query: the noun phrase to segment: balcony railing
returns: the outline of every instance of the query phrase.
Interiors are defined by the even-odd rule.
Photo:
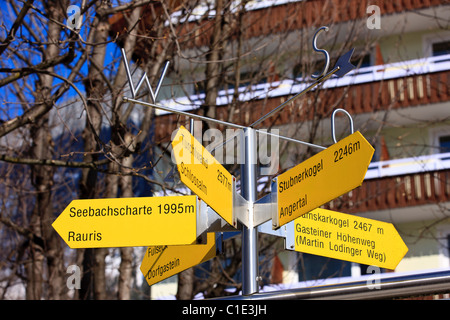
[[[450,54],[441,56],[424,58],[368,67],[360,68],[351,72],[342,78],[333,78],[325,82],[321,87],[330,89],[379,81],[440,72],[450,70]],[[238,88],[239,94],[239,101],[244,102],[254,100],[269,98],[284,97],[300,92],[310,85],[311,83],[302,79],[286,80],[268,83],[259,84],[246,87]],[[162,101],[161,104],[181,110],[194,110],[200,107],[203,103],[205,97],[204,93],[187,97],[183,97]],[[218,92],[218,97],[216,103],[217,106],[224,106],[230,103],[233,99],[234,89],[230,90],[222,90]],[[161,115],[166,114],[166,111],[157,111],[157,115]],[[424,90],[422,88],[422,95]]]
[[[364,180],[379,178],[397,176],[408,174],[420,173],[441,170],[450,169],[450,153],[442,153],[438,154],[391,160],[386,161],[372,162],[369,167]]]
[[[263,122],[262,126],[283,125],[311,120],[315,116],[327,117],[331,112],[334,105],[340,100],[339,107],[345,109],[352,114],[371,113],[375,111],[390,110],[450,101],[450,88],[448,84],[450,80],[450,54],[441,56],[419,59],[363,68],[356,70],[342,78],[329,80],[323,84],[328,90],[319,89],[318,96],[314,99],[311,94],[307,94],[305,98],[293,103],[292,107],[284,109],[276,119],[270,119],[270,123]],[[239,88],[239,100],[246,105],[240,112],[238,121],[246,121],[242,125],[256,121],[261,115],[265,114],[285,101],[288,97],[301,91],[308,84],[287,80],[283,81],[256,85],[249,88]],[[157,125],[156,137],[158,142],[170,139],[170,133],[177,128],[178,118],[173,114],[158,112],[156,119]],[[160,102],[164,105],[184,111],[197,112],[204,101],[204,95],[194,95]],[[233,91],[221,90],[217,99],[217,118],[224,120],[229,118],[229,110],[228,105],[232,100]],[[315,103],[315,109],[305,107],[311,103]],[[307,103],[302,106],[304,99],[308,99]]]
[[[330,88],[358,84],[392,79],[438,72],[450,70],[450,54],[433,57],[429,57],[386,64],[366,67],[357,69],[350,72],[344,77],[332,79],[324,83],[324,87]]]
[[[394,160],[375,162],[370,165],[364,181],[360,187],[328,203],[323,207],[333,210],[342,210],[343,212],[354,213],[409,207],[430,204],[438,204],[450,201],[450,153],[444,153],[427,156],[423,156]]]
[[[254,0],[247,2],[243,16],[243,23],[246,27],[242,36],[246,39],[271,35],[283,32],[319,27],[321,25],[329,25],[367,19],[368,15],[366,11],[369,5],[378,5],[381,16],[400,14],[410,11],[424,10],[449,3],[445,0],[424,0],[420,1],[404,0],[389,1],[379,0],[310,0],[306,1],[300,0]],[[185,40],[184,46],[199,47],[210,43],[212,34],[211,21],[214,14],[213,5],[207,6],[214,1],[204,1],[203,4],[194,9],[188,19],[189,23],[186,23],[186,18],[175,12],[172,16],[172,24],[179,27],[179,38]],[[241,8],[241,1],[231,1],[229,7],[230,12],[235,12]]]

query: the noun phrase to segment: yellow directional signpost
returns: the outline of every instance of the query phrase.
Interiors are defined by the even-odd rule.
[[[279,227],[355,188],[361,185],[373,155],[374,149],[358,131],[338,142],[275,178],[276,191],[273,191],[276,198],[277,210],[272,218],[274,229]]]
[[[244,130],[244,162],[241,166],[242,180],[242,197],[235,195],[235,178],[183,127],[179,128],[172,142],[173,154],[181,180],[185,185],[229,224],[234,227],[237,217],[242,223],[242,241],[243,245],[242,256],[242,291],[244,295],[252,294],[258,292],[258,257],[256,224],[265,221],[271,216],[273,228],[278,228],[329,201],[359,186],[363,180],[374,151],[372,147],[358,131],[277,177],[274,181],[275,186],[267,200],[256,203],[257,188],[256,181],[256,164],[252,162],[256,157],[257,147],[255,138],[256,126],[283,109],[292,102],[328,79],[334,74],[341,77],[356,67],[350,63],[353,49],[340,57],[332,71],[327,73],[329,62],[329,55],[324,49],[317,49],[316,42],[317,35],[328,28],[324,26],[317,30],[313,39],[313,48],[326,54],[326,67],[313,83],[247,127],[163,106],[134,99],[138,88],[134,89],[131,74],[125,62],[127,75],[132,91],[133,99],[124,96],[124,101],[134,103],[197,119]],[[167,234],[167,229],[162,228],[166,238],[162,234],[158,239],[160,244],[167,245],[163,247],[153,247],[148,258],[143,265],[143,272],[149,282],[150,278],[156,281],[162,280],[163,274],[167,275],[182,271],[182,256],[192,257],[199,256],[204,258],[209,256],[198,253],[196,246],[187,246],[177,250],[170,246],[171,242],[163,242],[179,231]],[[373,254],[381,260],[391,259],[382,250],[377,254]],[[186,268],[202,261],[189,263]],[[180,219],[176,222],[180,224],[186,223]],[[290,141],[296,140],[280,136]],[[123,50],[123,56],[126,62],[126,55]],[[193,249],[193,254],[186,251]]]
[[[53,223],[54,228],[64,240],[70,248],[126,247],[130,246],[167,245],[181,245],[192,244],[197,239],[196,228],[197,209],[198,200],[196,196],[171,196],[169,197],[147,197],[73,200]]]
[[[382,268],[395,269],[408,250],[405,244],[392,224],[328,210],[318,208],[294,220],[294,236],[295,240],[294,251],[301,252],[368,265],[374,265]]]
[[[173,152],[175,158],[181,181],[192,191],[224,219],[228,224],[233,225],[233,188],[234,178],[190,133],[188,130],[181,126],[172,142]]]
[[[151,246],[147,248],[145,255],[141,264],[140,269],[146,280],[150,286],[185,270],[189,268],[213,258],[216,254],[215,233],[207,233],[207,244],[198,244],[186,246]]]

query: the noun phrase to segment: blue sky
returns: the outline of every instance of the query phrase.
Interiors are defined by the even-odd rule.
[[[0,120],[4,121],[10,119],[23,113],[23,104],[16,98],[17,90],[20,87],[20,92],[25,98],[27,102],[32,104],[34,100],[33,93],[34,83],[37,79],[37,75],[30,75],[18,81],[19,86],[15,87],[11,84],[0,88]],[[43,58],[27,29],[23,26],[16,32],[16,40],[10,44],[10,49],[16,49],[18,53],[31,61],[34,65],[42,62]],[[0,17],[1,19],[0,38],[4,39],[9,31],[16,18],[16,14],[11,14],[11,9],[7,1],[0,0]],[[23,67],[27,65],[16,56],[12,56],[8,50],[2,53],[0,64],[0,68],[8,68]],[[43,28],[35,31],[36,35],[40,33],[45,37],[46,18],[36,13],[33,21],[30,20],[30,15],[36,12],[30,8],[25,21],[36,28]],[[81,55],[81,50],[77,46],[75,59],[68,66],[64,65],[59,65],[55,67],[54,72],[61,76],[66,78],[70,73],[72,68],[77,62]],[[105,66],[110,65],[114,57],[120,57],[120,51],[115,43],[108,44],[107,53],[105,59]],[[92,9],[83,16],[83,23],[80,34],[83,39],[87,38],[88,29],[86,26],[90,21],[92,13]],[[70,100],[77,96],[76,91],[71,88],[65,95],[58,100],[58,104],[62,104],[66,100]],[[82,93],[86,92],[81,78],[77,78],[75,84]],[[59,85],[64,81],[55,78],[53,84],[53,92],[57,90]],[[81,71],[83,78],[88,72],[88,63],[85,63]],[[62,30],[60,39],[62,40],[69,35],[68,30]],[[112,77],[116,66],[110,71],[106,70],[105,73],[107,77]],[[60,54],[67,52],[67,43],[62,48]],[[0,79],[9,76],[9,73],[0,73]],[[39,1],[35,2],[36,7],[42,6],[41,2]],[[76,45],[86,46],[80,42]],[[71,4],[78,4],[74,0]],[[62,23],[66,23],[65,19]]]

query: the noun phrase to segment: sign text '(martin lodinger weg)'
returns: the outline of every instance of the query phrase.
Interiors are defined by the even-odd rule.
[[[384,235],[384,229],[381,227],[372,228],[372,223],[358,221],[357,219],[343,218],[338,218],[329,214],[323,214],[319,211],[311,211],[313,212],[307,213],[297,220],[295,227],[296,234],[296,242],[298,246],[305,246],[319,249],[327,250],[331,253],[339,253],[353,257],[358,256],[364,256],[369,259],[373,259],[382,262],[386,262],[386,253],[379,249],[375,239],[378,239]],[[327,224],[335,227],[335,231],[330,231]],[[317,222],[313,225],[309,225],[307,220]],[[360,233],[353,233],[358,230]],[[372,233],[376,230],[375,235]]]

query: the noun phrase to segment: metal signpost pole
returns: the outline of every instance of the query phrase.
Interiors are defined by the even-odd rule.
[[[256,154],[257,156],[256,134],[255,130],[251,128],[245,128],[244,135],[242,153],[244,157],[244,161],[241,167],[241,193],[244,199],[248,200],[248,226],[242,225],[242,295],[249,295],[258,292],[258,273],[259,269],[258,256],[258,234],[257,229],[254,225],[254,211],[253,204],[256,200],[257,192],[256,187],[257,169]]]

